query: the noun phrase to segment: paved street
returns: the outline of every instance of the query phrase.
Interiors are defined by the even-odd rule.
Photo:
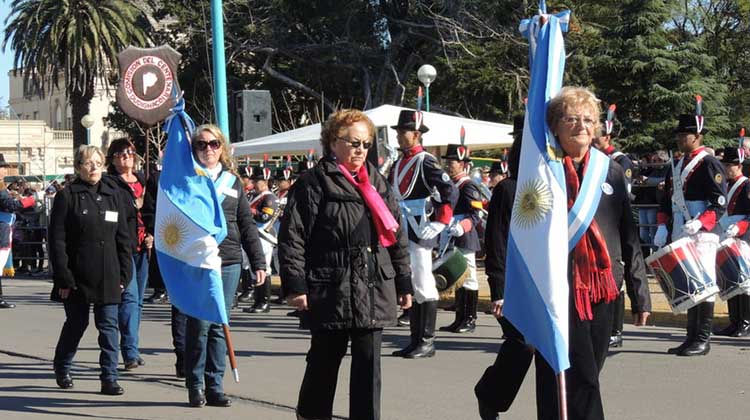
[[[0,419],[90,418],[95,419],[292,419],[298,389],[305,365],[304,357],[308,346],[308,333],[298,329],[296,320],[285,316],[288,308],[275,307],[270,314],[256,315],[233,311],[232,330],[242,381],[237,385],[227,376],[224,386],[235,402],[232,408],[191,408],[187,406],[187,394],[181,382],[174,377],[168,305],[146,305],[141,333],[141,346],[146,366],[122,374],[121,383],[127,391],[123,397],[99,395],[96,332],[92,322],[81,343],[74,370],[75,389],[65,391],[57,389],[52,372],[51,359],[64,315],[61,306],[48,300],[51,283],[43,280],[4,279],[4,294],[19,306],[15,309],[0,311]],[[683,331],[673,328],[651,326],[639,329],[627,327],[625,348],[611,353],[602,376],[607,419],[663,420],[668,419],[746,419],[750,414],[750,339],[714,338],[711,354],[707,357],[681,358],[665,354],[665,349],[681,341]],[[477,419],[472,387],[487,365],[493,361],[500,341],[500,329],[493,318],[482,313],[476,333],[462,335],[444,334],[439,337],[437,357],[426,360],[408,360],[383,356],[383,419]],[[535,419],[533,367],[515,404],[503,419]],[[347,418],[349,357],[342,365],[335,412],[341,418]],[[405,344],[409,337],[406,329],[392,328],[384,334],[383,355]],[[437,324],[446,325],[452,318],[452,313],[442,311]]]

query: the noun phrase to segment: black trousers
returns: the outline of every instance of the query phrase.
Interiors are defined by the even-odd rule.
[[[351,340],[350,401],[349,418],[359,420],[380,420],[381,369],[380,358],[382,335],[382,329],[347,329],[345,330],[319,330],[311,332],[311,346],[306,358],[307,364],[299,395],[297,410],[302,417],[316,419],[332,417],[333,402],[336,389],[339,367],[342,359],[346,353],[349,340]]]
[[[505,340],[498,351],[494,364],[487,368],[474,389],[476,397],[484,405],[496,412],[506,412],[513,402],[521,386],[530,366],[534,353],[534,348],[526,345],[523,335],[504,317],[497,320],[502,327],[505,336]]]
[[[569,326],[569,355],[571,366],[565,373],[568,415],[569,420],[604,420],[604,411],[600,391],[599,374],[603,367],[608,350],[608,344],[612,327],[612,303],[599,303],[592,306],[593,317],[592,321],[582,321],[578,318],[574,305],[571,306]],[[557,379],[554,372],[541,355],[537,354],[535,359],[536,373],[537,417],[541,420],[555,420],[559,418],[558,407]]]
[[[171,329],[174,351],[178,361],[178,363],[183,363],[186,344],[186,333],[187,317],[184,313],[180,312],[178,308],[172,305],[171,308]]]

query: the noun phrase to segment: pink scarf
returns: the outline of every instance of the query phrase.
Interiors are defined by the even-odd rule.
[[[369,175],[364,164],[359,170],[356,181],[350,172],[343,165],[339,164],[338,167],[340,171],[353,186],[358,190],[372,214],[375,227],[377,231],[380,244],[384,247],[389,247],[397,242],[396,233],[399,225],[388,208],[380,195],[373,186],[369,183]]]

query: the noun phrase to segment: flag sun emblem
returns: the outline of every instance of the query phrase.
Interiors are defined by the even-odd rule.
[[[513,210],[512,214],[513,222],[522,228],[529,228],[540,222],[551,209],[552,203],[552,195],[547,185],[540,180],[536,179],[530,179],[524,185],[513,206]]]
[[[187,231],[184,221],[176,217],[170,217],[163,221],[160,228],[160,231],[163,244],[172,252],[176,252],[183,245]]]

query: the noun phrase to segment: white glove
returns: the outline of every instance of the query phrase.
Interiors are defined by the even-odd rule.
[[[463,226],[459,223],[457,223],[451,227],[448,232],[451,236],[455,237],[459,237],[464,235],[465,232]]]
[[[725,231],[724,233],[727,238],[731,238],[736,237],[739,233],[739,227],[735,224],[731,224]]]
[[[693,235],[697,234],[700,230],[702,226],[702,224],[699,219],[694,219],[690,221],[689,221],[683,225],[683,231],[688,235]]]
[[[425,240],[429,240],[434,238],[442,232],[446,228],[445,224],[438,222],[431,222],[425,226],[422,230],[420,237]]]
[[[660,248],[666,245],[668,233],[666,225],[660,224],[658,227],[654,237],[654,245]]]

